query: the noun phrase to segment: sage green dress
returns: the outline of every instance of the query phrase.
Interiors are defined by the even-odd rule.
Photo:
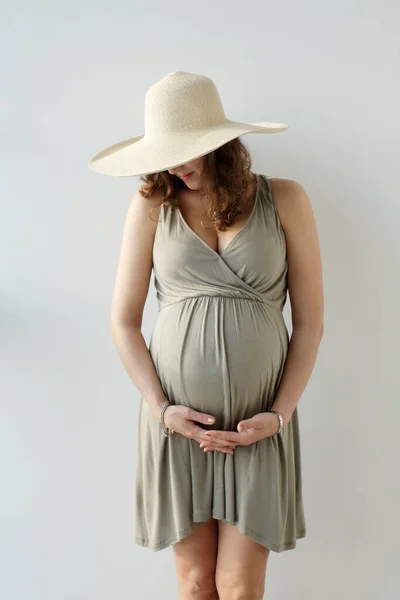
[[[149,351],[166,397],[174,404],[185,405],[216,416],[216,423],[206,429],[235,430],[238,422],[270,408],[277,393],[288,349],[289,337],[282,313],[287,293],[287,263],[285,239],[274,201],[269,177],[258,173],[255,202],[249,218],[221,254],[213,250],[188,225],[179,210],[162,204],[154,242],[153,265],[159,311],[149,344]],[[135,543],[156,550],[164,549],[189,535],[198,524],[213,517],[235,525],[244,534],[272,551],[279,552],[295,548],[297,539],[306,536],[302,491],[299,420],[297,406],[282,433],[265,438],[248,446],[236,446],[233,456],[216,451],[204,453],[197,442],[178,434],[165,438],[160,424],[142,396],[139,411],[135,499]]]

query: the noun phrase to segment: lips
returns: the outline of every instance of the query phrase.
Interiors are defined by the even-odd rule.
[[[189,178],[193,173],[192,171],[191,173],[181,176],[181,178],[185,180]]]

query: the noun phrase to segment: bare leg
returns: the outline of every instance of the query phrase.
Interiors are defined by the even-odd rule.
[[[215,572],[217,555],[218,533],[217,523],[215,519],[210,520],[197,526],[195,530],[186,538],[173,545],[174,556],[178,579],[179,591],[179,600],[218,600],[218,595],[215,584]]]
[[[219,530],[218,537],[218,553],[216,571],[216,584],[220,600],[262,600],[264,593],[266,577],[266,569],[270,551],[240,532],[237,527],[222,521],[218,521]]]

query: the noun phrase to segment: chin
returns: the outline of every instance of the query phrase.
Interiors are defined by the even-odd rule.
[[[188,188],[195,190],[200,189],[200,187],[201,187],[199,178],[194,173],[189,180],[184,182]]]

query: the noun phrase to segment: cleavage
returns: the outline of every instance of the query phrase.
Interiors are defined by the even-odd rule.
[[[187,191],[183,189],[180,193],[179,207],[180,213],[186,224],[197,236],[215,252],[221,255],[230,244],[239,232],[245,225],[252,211],[254,205],[255,199],[254,195],[255,189],[253,189],[252,194],[253,203],[250,205],[247,201],[245,212],[240,215],[233,225],[224,231],[217,231],[212,224],[206,213],[206,207],[202,202],[202,196],[194,191],[190,191],[189,200],[186,195]],[[186,197],[186,207],[181,199]]]

